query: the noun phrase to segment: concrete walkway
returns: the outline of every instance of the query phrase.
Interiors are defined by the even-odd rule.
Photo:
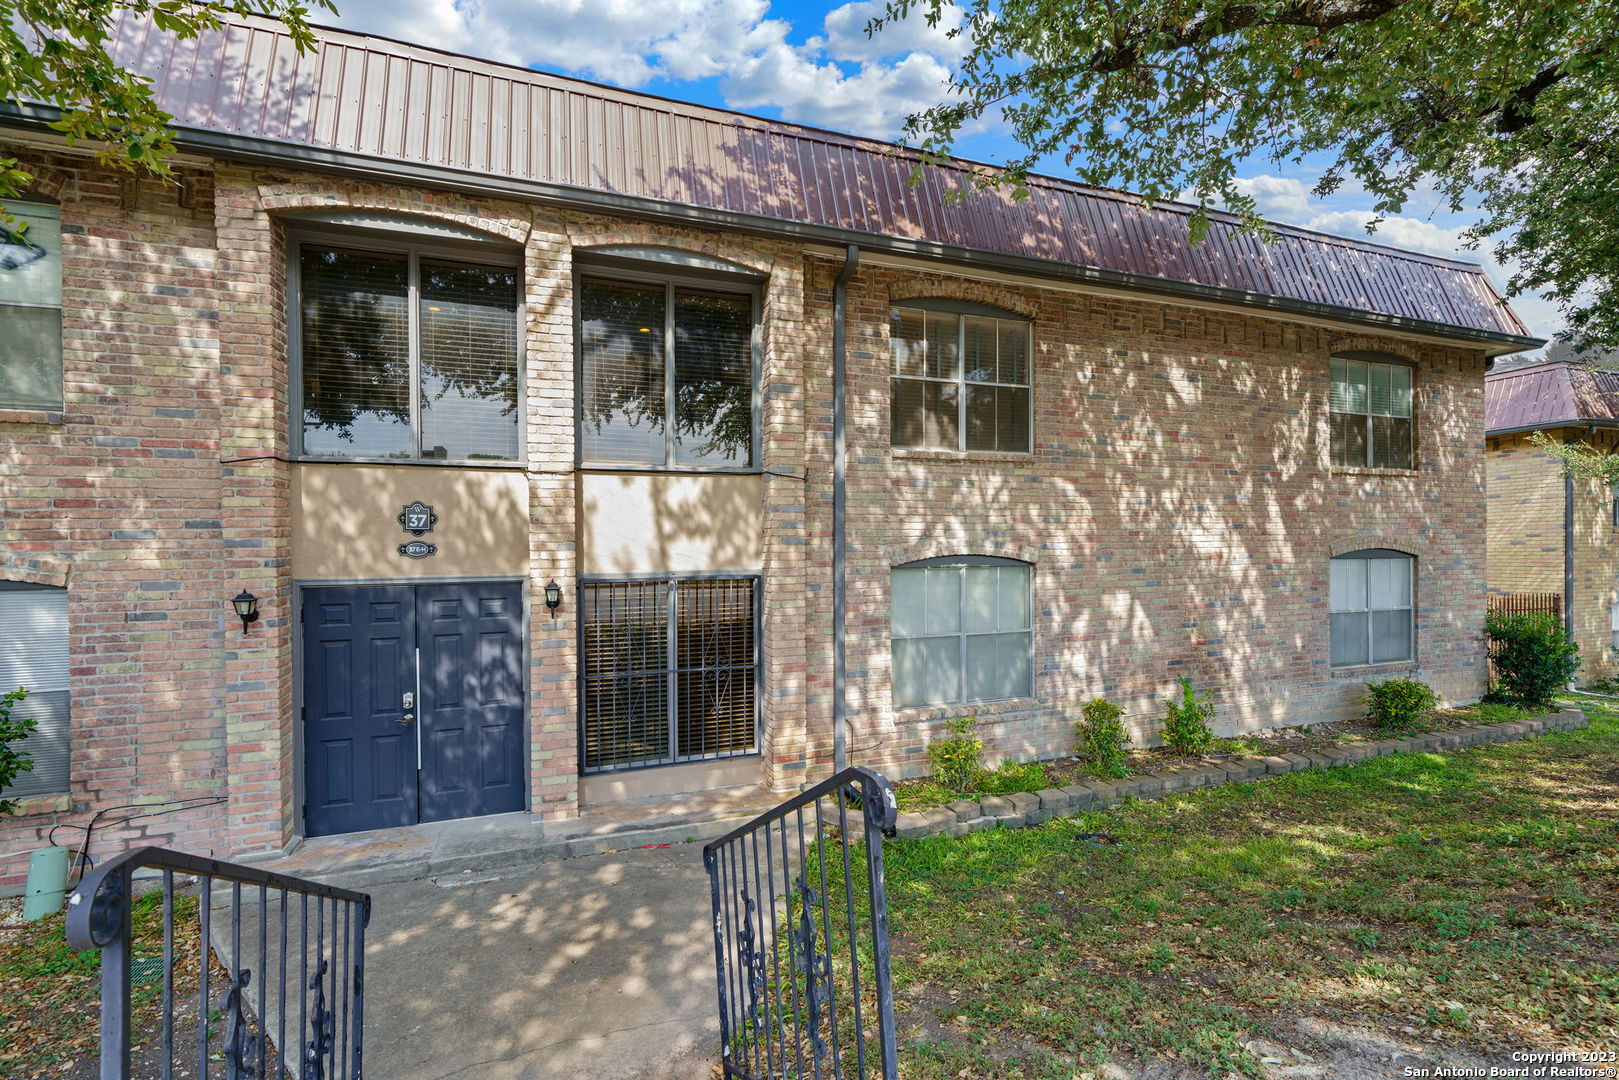
[[[366,1072],[390,1080],[593,1078],[599,1080],[696,1080],[709,1078],[718,1042],[708,884],[698,843],[573,858],[496,876],[490,872],[455,873],[372,888],[373,914],[367,945]]]

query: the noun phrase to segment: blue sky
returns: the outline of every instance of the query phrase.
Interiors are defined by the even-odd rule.
[[[915,19],[868,39],[863,28],[882,8],[881,0],[832,4],[801,0],[338,0],[341,26],[686,100],[883,139],[897,138],[906,115],[938,101],[962,48],[943,31]],[[1288,165],[1252,160],[1239,174],[1267,218],[1341,235],[1364,237],[1371,199],[1348,185],[1323,201],[1308,196],[1321,164]],[[1500,288],[1511,271],[1491,260],[1487,249],[1470,253],[1458,244],[1473,215],[1442,212],[1433,200],[1419,200],[1380,225],[1374,239],[1398,246],[1483,263]],[[1003,131],[991,125],[960,140],[956,149],[963,156],[991,162],[1004,161],[1018,149]],[[1554,304],[1525,295],[1512,303],[1536,335],[1548,337],[1563,325]],[[1046,162],[1042,171],[1061,176],[1069,173],[1061,160]]]

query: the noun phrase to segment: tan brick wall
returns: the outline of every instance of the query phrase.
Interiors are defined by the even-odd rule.
[[[1152,739],[1163,701],[1184,674],[1215,695],[1221,732],[1337,719],[1353,714],[1365,680],[1400,674],[1425,679],[1450,701],[1474,701],[1482,691],[1483,544],[1482,356],[1329,332],[1264,319],[880,269],[860,272],[850,290],[850,656],[853,759],[910,774],[921,768],[923,747],[945,717],[975,712],[993,756],[1049,755],[1071,749],[1071,723],[1084,700],[1103,694],[1125,706],[1137,738]],[[1035,453],[1027,457],[890,450],[887,319],[892,300],[928,296],[985,302],[1030,316],[1035,326]],[[1035,564],[1035,700],[896,712],[889,707],[888,570],[902,561],[948,554],[1002,554]],[[1395,547],[1419,556],[1417,663],[1335,674],[1328,661],[1327,564],[1330,555],[1363,547]],[[1382,348],[1418,362],[1418,472],[1335,469],[1328,462],[1329,353],[1341,348]],[[811,432],[829,432],[829,309],[824,305],[835,263],[812,262],[808,407]],[[826,440],[811,442],[811,563],[827,566],[830,505]],[[824,716],[830,688],[829,617],[818,603],[809,626],[810,716]],[[814,725],[813,769],[824,769],[830,745],[823,727]]]
[[[1522,434],[1491,437],[1486,442],[1489,517],[1488,538],[1489,592],[1494,593],[1565,593],[1565,484],[1558,466]],[[1565,602],[1572,613],[1575,639],[1582,653],[1581,681],[1619,674],[1611,648],[1612,607],[1619,598],[1619,527],[1614,524],[1613,495],[1600,482],[1585,480],[1574,484],[1574,596]],[[1607,451],[1619,450],[1619,435],[1611,431],[1564,428],[1550,432],[1563,441],[1585,440]]]
[[[1487,541],[1488,586],[1491,593],[1563,592],[1563,541],[1564,501],[1563,482],[1555,465],[1522,434],[1488,438],[1486,448],[1488,524]]]
[[[0,820],[0,854],[11,856],[48,842],[80,845],[91,809],[110,810],[98,826],[91,852],[96,857],[138,840],[217,852],[227,765],[221,720],[226,673],[226,600],[236,589],[225,575],[221,499],[220,303],[211,174],[186,166],[182,188],[128,180],[85,167],[85,158],[10,150],[31,168],[48,170],[62,205],[65,406],[59,416],[7,411],[0,431],[0,576],[68,588],[72,759],[69,792],[27,801],[23,817]],[[133,811],[111,809],[131,802],[154,810],[192,808],[124,822]],[[0,862],[0,881],[16,878],[26,863],[12,856]]]
[[[764,504],[763,753],[769,782],[784,789],[826,773],[831,747],[831,302],[836,264],[790,244],[236,165],[195,172],[183,207],[173,190],[145,184],[131,203],[120,185],[63,157],[68,289],[68,405],[63,416],[0,420],[7,515],[0,522],[0,573],[69,584],[73,627],[74,792],[0,828],[0,852],[34,846],[50,826],[113,803],[204,794],[222,803],[105,833],[104,852],[139,830],[194,850],[259,851],[285,845],[297,832],[296,738],[284,246],[280,216],[310,207],[359,205],[439,217],[507,237],[525,249],[527,333],[525,431],[531,519],[531,808],[549,818],[578,811],[573,252],[602,244],[659,244],[723,257],[764,273],[761,383]],[[851,285],[849,444],[851,760],[914,773],[938,720],[963,710],[889,710],[888,568],[916,557],[957,553],[1010,554],[1036,565],[1036,698],[977,708],[994,754],[1027,756],[1065,751],[1078,704],[1101,693],[1122,702],[1143,739],[1181,673],[1216,694],[1222,732],[1347,716],[1366,673],[1333,673],[1327,665],[1327,559],[1355,547],[1394,546],[1419,555],[1419,660],[1374,675],[1415,674],[1455,701],[1479,694],[1483,582],[1482,358],[1477,353],[1342,335],[1279,321],[874,268]],[[920,295],[984,301],[1027,314],[1036,324],[1036,451],[1032,456],[907,453],[889,448],[887,317],[891,301]],[[1326,462],[1328,354],[1335,348],[1388,348],[1419,363],[1419,471],[1332,470]],[[260,595],[263,617],[244,638],[225,608],[241,587]],[[554,577],[566,590],[558,619],[545,611],[540,590]]]

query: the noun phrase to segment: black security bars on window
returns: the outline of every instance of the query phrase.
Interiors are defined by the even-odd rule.
[[[758,697],[758,581],[752,577],[637,581],[592,581],[582,584],[581,754],[584,772],[736,757],[757,752]]]
[[[240,1080],[293,1077],[299,1080],[360,1080],[363,1065],[365,945],[371,905],[367,895],[290,876],[148,846],[128,852],[87,873],[69,900],[66,930],[70,948],[100,950],[100,1080],[129,1080],[138,1030],[157,1029],[141,1048],[142,1077]]]

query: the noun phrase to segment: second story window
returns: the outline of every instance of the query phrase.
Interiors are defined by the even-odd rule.
[[[754,335],[756,315],[753,292],[651,280],[611,280],[585,276],[579,286],[580,411],[579,430],[581,460],[587,464],[716,469],[745,469],[754,466]]]
[[[513,461],[519,458],[520,271],[516,265],[487,264],[478,255],[462,259],[421,249],[371,249],[305,241],[298,252],[300,450],[304,457],[394,460],[468,460]]]
[[[893,446],[969,451],[1029,452],[1031,448],[1031,329],[1026,320],[983,313],[901,305],[892,309],[890,325],[891,357],[891,442]]]
[[[1400,469],[1413,469],[1413,368],[1400,362],[1381,362],[1376,354],[1352,353],[1331,358],[1330,416],[1332,465]]]
[[[35,409],[61,409],[63,401],[62,338],[62,272],[59,207],[47,204],[9,201],[0,204],[10,222],[0,221],[0,407]]]

